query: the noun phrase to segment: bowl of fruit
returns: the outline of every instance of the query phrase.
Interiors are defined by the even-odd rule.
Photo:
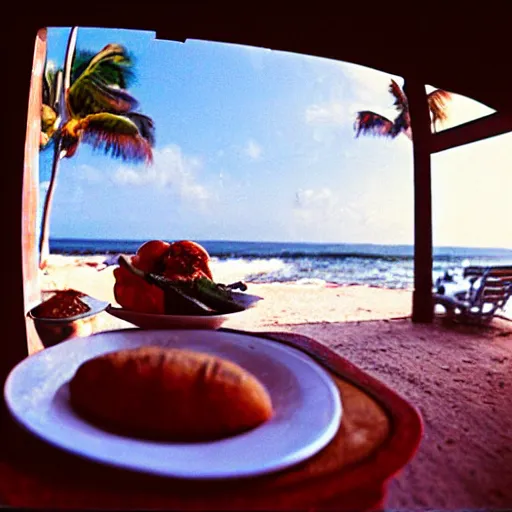
[[[231,316],[242,312],[255,305],[262,298],[246,293],[247,286],[241,281],[227,285],[215,282],[209,267],[210,256],[200,244],[186,240],[169,243],[161,240],[152,240],[142,244],[133,256],[120,255],[118,260],[119,266],[114,271],[114,296],[120,307],[111,305],[106,309],[109,314],[145,329],[189,328],[194,329],[217,329]]]

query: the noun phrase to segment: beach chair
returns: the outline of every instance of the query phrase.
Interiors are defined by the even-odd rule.
[[[512,294],[512,266],[493,266],[489,267],[471,266],[464,270],[463,276],[469,283],[468,289],[462,294],[449,295],[438,293],[433,293],[434,304],[441,304],[446,310],[447,316],[468,323],[486,324],[490,322],[499,309],[503,309]]]

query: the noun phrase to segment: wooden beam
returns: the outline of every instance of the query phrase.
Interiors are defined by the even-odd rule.
[[[412,321],[416,323],[432,323],[434,308],[432,294],[432,263],[433,259],[432,236],[431,168],[430,155],[431,134],[430,123],[431,123],[425,87],[421,81],[405,77],[404,91],[408,99],[413,139],[414,173],[414,286],[412,310]]]
[[[489,115],[437,133],[432,135],[430,149],[431,153],[435,153],[467,144],[495,136],[510,132],[512,131],[512,115],[497,112]]]
[[[24,303],[26,312],[37,304],[41,299],[38,262],[38,244],[39,234],[37,228],[37,221],[40,183],[39,174],[39,152],[41,129],[41,114],[43,79],[46,58],[47,44],[47,31],[44,27],[38,33],[36,37],[30,89],[29,94],[23,175],[22,216],[22,248],[23,254],[22,258],[24,285]],[[27,323],[32,323],[31,319],[27,319]]]

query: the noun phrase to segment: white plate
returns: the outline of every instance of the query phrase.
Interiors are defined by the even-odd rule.
[[[235,315],[239,315],[245,311],[221,315],[177,315],[155,314],[143,313],[116,307],[108,306],[107,312],[116,317],[131,323],[141,328],[146,329],[219,329],[227,320]],[[262,298],[255,295],[239,292],[232,292],[233,297],[241,304],[247,308],[253,307]]]
[[[5,384],[4,395],[9,409],[16,420],[31,432],[50,443],[73,453],[100,462],[129,469],[171,477],[202,479],[252,476],[280,470],[309,458],[327,445],[335,435],[340,425],[342,409],[338,388],[326,371],[309,357],[298,350],[263,338],[229,332],[196,330],[158,330],[148,331],[128,329],[101,333],[85,338],[76,338],[39,352],[19,363],[11,372]],[[212,442],[188,444],[148,441],[113,434],[94,426],[75,414],[68,401],[69,396],[68,383],[81,363],[99,354],[125,348],[134,348],[142,345],[155,345],[189,349],[209,353],[232,360],[256,376],[268,390],[274,406],[274,416],[260,427],[234,437]]]

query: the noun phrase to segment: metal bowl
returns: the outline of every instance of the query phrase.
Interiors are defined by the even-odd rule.
[[[103,311],[109,306],[109,302],[99,300],[87,295],[79,297],[81,301],[88,305],[90,309],[84,313],[70,317],[62,318],[46,318],[35,315],[35,311],[42,302],[30,310],[26,315],[33,320],[35,328],[44,346],[46,347],[54,345],[63,341],[77,337],[84,337],[93,333],[95,321],[95,316],[99,313]]]

